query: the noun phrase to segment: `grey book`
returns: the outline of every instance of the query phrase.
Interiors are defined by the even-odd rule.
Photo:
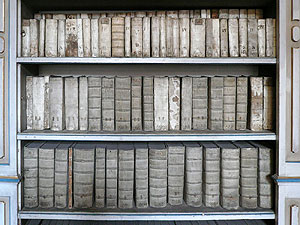
[[[50,141],[51,142],[46,142],[44,145],[39,148],[39,182],[39,191],[38,189],[39,197],[39,207],[44,208],[52,208],[54,205],[54,169],[55,167],[54,162],[54,158],[57,145],[58,147],[58,142]]]
[[[220,204],[220,149],[217,145],[212,142],[200,142],[200,144],[203,148],[203,165],[204,163],[203,170],[203,202],[206,207],[218,207]]]
[[[30,19],[30,56],[33,57],[38,57],[39,44],[38,39],[39,41],[39,21],[36,19]]]
[[[131,129],[131,77],[116,77],[115,80],[115,117],[116,123],[115,121],[117,131],[130,131]]]
[[[183,202],[184,179],[185,153],[185,146],[180,142],[169,142],[167,143],[168,151],[168,203],[171,205],[181,205]]]
[[[200,207],[202,204],[202,184],[203,160],[202,146],[200,145],[196,142],[184,142],[185,150],[185,189],[184,198],[187,205],[195,207]]]
[[[270,18],[266,19],[266,56],[269,57],[276,57],[276,19],[275,19]]]
[[[78,57],[78,40],[77,23],[77,19],[66,19],[66,57]]]
[[[94,182],[95,164],[95,145],[87,142],[81,142],[74,145],[73,158],[73,185],[74,191],[73,189],[74,208],[91,208],[93,205]]]
[[[154,80],[153,77],[143,77],[143,127],[145,131],[153,131],[154,129],[154,99],[153,80]]]
[[[193,99],[193,78],[191,77],[183,77],[181,80],[182,85],[181,92],[181,130],[191,130],[192,128],[192,123],[193,103],[192,105]]]
[[[237,85],[236,104],[236,130],[246,130],[247,126],[248,110],[247,111],[248,103],[248,78],[246,77],[237,77],[237,82],[236,87]]]
[[[50,77],[51,76],[48,75],[44,76],[44,88],[45,86],[44,93],[44,129],[49,129],[50,127],[50,96],[49,89]]]
[[[79,112],[78,108],[79,104],[78,93],[78,78],[72,77],[69,77],[65,78],[65,90],[64,88],[65,94],[65,111],[66,129],[69,130],[78,130],[79,125],[78,120],[79,122]]]
[[[158,17],[159,15],[159,24],[160,34],[159,38],[160,44],[160,51],[159,53],[160,57],[166,57],[167,55],[167,45],[166,24],[166,18],[165,11],[158,11],[157,14]]]
[[[109,208],[117,208],[118,204],[118,147],[116,142],[112,142],[114,143],[109,143],[106,148],[106,199],[106,207]]]
[[[132,109],[131,116],[131,122],[132,130],[137,131],[141,131],[142,129],[142,85],[142,77],[132,77],[131,96],[132,103],[131,101],[131,111]]]
[[[44,57],[45,55],[45,27],[46,21],[43,17],[43,19],[40,19],[39,24],[39,44],[38,42],[39,46],[39,57]]]
[[[230,19],[228,20],[228,24],[229,42],[229,52],[230,57],[238,57],[239,55],[239,26],[238,19]]]
[[[220,36],[219,19],[206,19],[206,57],[220,57]]]
[[[142,57],[143,55],[143,18],[142,18],[135,17],[131,19],[132,25],[131,35],[132,39],[132,57]]]
[[[57,57],[57,56],[58,48],[57,50],[58,31],[57,20],[53,19],[46,19],[46,24],[45,47],[45,56],[48,57]]]
[[[158,131],[167,131],[168,129],[169,122],[168,103],[168,77],[155,77],[154,80],[154,122],[155,130]]]
[[[24,178],[23,186],[24,206],[26,208],[31,208],[38,207],[39,203],[38,194],[38,185],[39,187],[38,180],[39,175],[38,171],[39,163],[38,159],[39,155],[39,148],[45,143],[40,141],[36,141],[25,145],[24,150],[23,174]]]
[[[114,115],[115,107],[115,78],[113,77],[103,77],[102,80],[102,129],[106,131],[113,131],[115,128],[115,119]]]
[[[220,53],[221,57],[228,57],[229,55],[229,46],[228,27],[228,19],[223,18],[221,19],[220,20]]]
[[[168,180],[167,175],[168,170],[167,168],[168,154],[166,146],[163,142],[150,142],[149,145],[149,193],[150,207],[159,208],[166,207],[167,203],[167,184]]]
[[[136,142],[134,143],[135,153],[135,199],[136,207],[139,208],[147,208],[149,204],[148,199],[149,195],[148,194],[149,189],[148,184],[148,179],[149,175],[148,168],[148,163],[149,159],[148,154],[148,144],[145,142]]]
[[[178,77],[169,77],[169,129],[172,130],[179,130],[180,128],[180,117],[181,99],[180,93],[181,85],[181,79]]]
[[[159,51],[160,47],[159,43],[160,33],[160,18],[155,16],[151,17],[151,57],[159,57]]]
[[[27,19],[25,20],[26,19],[22,20],[22,56],[25,57],[30,57],[30,20]]]
[[[125,19],[125,57],[131,57],[131,31],[132,33],[131,28],[131,18],[130,13],[127,13]],[[141,38],[143,34],[142,28],[143,28],[142,26],[140,31],[141,33]]]
[[[266,55],[266,20],[264,19],[258,19],[258,56],[261,57],[265,57]]]
[[[124,57],[125,55],[125,18],[123,17],[113,17],[111,21],[112,26],[111,29],[112,57]]]
[[[42,130],[44,129],[44,125],[45,117],[44,119],[45,113],[45,81],[44,77],[33,77],[32,86],[33,90],[32,95],[32,117],[33,115],[32,129],[37,130]]]
[[[106,169],[106,143],[103,142],[96,145],[95,154],[95,205],[97,208],[101,208],[105,207],[105,183],[106,175],[105,177]]]
[[[210,78],[209,79],[209,111],[208,128],[212,130],[223,130],[223,113],[224,111],[223,106],[223,102],[224,82],[224,78],[222,77],[212,77]]]
[[[63,130],[65,126],[64,111],[64,79],[61,77],[50,77],[49,87],[50,103],[50,129],[55,131],[59,131]]]
[[[261,131],[263,128],[263,78],[261,77],[250,77],[250,87],[251,91],[250,102],[250,129],[253,131]]]
[[[235,130],[236,114],[236,78],[234,77],[224,77],[224,93],[223,102],[224,108],[223,106],[224,114],[224,119],[223,126],[224,130]]]
[[[118,159],[118,207],[121,208],[133,208],[134,185],[134,148],[133,143],[129,142],[122,142],[118,144],[118,152],[119,150]]]
[[[220,200],[221,206],[226,209],[238,209],[240,196],[239,192],[240,170],[240,149],[230,142],[217,142],[217,144],[221,150],[221,179],[220,194],[221,192]]]
[[[239,47],[240,57],[248,57],[248,20],[246,18],[242,18],[240,19],[239,20]]]
[[[26,76],[26,119],[27,130],[33,129],[33,77],[31,76]]]
[[[143,57],[150,57],[151,55],[151,49],[150,51],[151,43],[150,37],[151,31],[151,25],[150,27],[151,18],[147,16],[142,18],[143,20],[143,52]]]
[[[258,57],[258,28],[257,19],[248,19],[248,57]]]
[[[208,78],[204,77],[193,77],[192,98],[192,108],[193,106],[192,113],[192,119],[193,117],[192,124],[193,130],[203,130],[207,129],[207,125],[208,125],[207,121],[208,117]]]
[[[101,82],[102,78],[100,77],[88,77],[88,125],[90,131],[100,131],[101,129]]]
[[[99,40],[99,44],[100,57],[111,57],[112,55],[112,19],[110,18],[100,18],[99,21],[99,35],[100,33]],[[116,35],[117,37],[117,33],[114,32],[114,39]],[[118,40],[114,40],[114,47],[117,41]],[[95,47],[99,45],[97,44],[95,43]],[[115,48],[114,52],[114,54],[116,50]],[[115,30],[115,25],[114,28]]]
[[[193,19],[191,19],[191,38],[190,36],[191,42],[191,47],[190,45],[191,51],[191,57],[205,57],[205,19],[195,18]]]
[[[242,142],[236,142],[235,145],[240,148],[241,152],[241,164],[240,169],[241,167],[240,175],[241,173],[240,182],[240,203],[241,207],[246,208],[250,208],[252,209],[257,208],[258,204],[257,186],[258,170],[258,148],[245,141],[240,141]]]
[[[80,77],[79,80],[79,130],[88,130],[88,78],[86,77]]]
[[[190,55],[190,22],[189,15],[187,10],[180,10],[179,13],[179,35],[180,39],[179,51],[180,49],[179,56],[182,57],[189,57]],[[182,13],[183,11],[187,11],[187,13]]]

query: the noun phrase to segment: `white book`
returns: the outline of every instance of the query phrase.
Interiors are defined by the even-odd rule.
[[[27,130],[29,130],[33,129],[33,77],[31,76],[26,76],[26,118]]]
[[[111,57],[112,55],[112,25],[111,18],[100,18],[99,21],[99,32],[100,36],[99,41],[99,45],[100,57]]]
[[[237,77],[237,82],[236,87],[237,85],[236,104],[236,130],[246,130],[247,126],[247,119],[248,115],[247,111],[248,105],[248,78],[246,77]]]
[[[146,76],[148,77],[143,77],[143,86],[142,84],[143,90],[143,129],[146,131],[153,131],[154,129],[154,94],[153,77],[150,77]]]
[[[84,56],[83,41],[83,32],[82,19],[77,19],[77,29],[78,45],[78,57],[82,57]]]
[[[275,107],[276,103],[275,104],[276,100],[275,92],[274,79],[271,77],[264,77],[264,81],[263,106],[264,107],[263,110],[264,110],[263,115],[263,129],[266,130],[272,130],[275,128],[275,124],[274,117],[276,111]]]
[[[258,56],[261,57],[265,57],[266,55],[266,28],[265,19],[258,19]]]
[[[32,106],[33,104],[32,112],[33,118],[32,129],[37,130],[43,130],[44,128],[44,123],[45,117],[44,119],[45,100],[44,102],[45,96],[45,81],[44,77],[33,77],[32,88],[33,88],[32,97],[33,101]]]
[[[229,53],[228,54],[229,49],[228,44],[229,44],[228,35],[228,19],[220,19],[220,53],[221,57],[228,57]]]
[[[115,86],[114,77],[103,77],[102,80],[102,129],[106,131],[113,131],[115,127],[114,128],[115,120],[114,114],[115,112]]]
[[[205,57],[205,20],[203,19],[198,19],[200,18],[196,19],[191,19],[191,57]]]
[[[223,130],[223,119],[224,121],[223,113],[224,111],[223,104],[224,78],[222,77],[211,77],[209,80],[209,111],[208,109],[209,115],[208,124],[208,128],[212,130]]]
[[[118,196],[117,198],[118,192],[117,194],[118,186],[118,150],[117,143],[110,143],[107,145],[106,152],[106,207],[109,208],[116,208],[118,204]]]
[[[250,115],[250,129],[253,131],[261,131],[263,128],[263,78],[261,77],[250,77],[250,86],[251,92],[250,101],[250,110],[251,108]]]
[[[224,97],[223,101],[224,107],[224,122],[223,124],[224,130],[235,130],[236,114],[236,91],[237,93],[236,86],[236,78],[234,77],[224,77]]]
[[[180,128],[180,113],[181,103],[180,99],[181,99],[180,93],[181,85],[180,78],[178,77],[170,77],[169,80],[169,129],[172,130],[179,130]]]
[[[105,192],[106,164],[106,143],[100,142],[102,143],[100,143],[96,145],[95,154],[95,205],[97,208],[101,208],[105,207]]]
[[[207,19],[206,22],[206,57],[220,57],[220,34],[219,23],[219,19]]]
[[[248,23],[247,19],[239,19],[239,51],[240,57],[248,57],[248,27]]]
[[[111,32],[111,39],[112,45],[111,43],[112,49],[112,57],[124,57],[125,51],[125,18],[123,17],[113,17],[111,23],[112,27]]]
[[[94,131],[100,131],[101,129],[101,101],[102,97],[101,88],[101,77],[88,77],[88,118],[89,130]]]
[[[68,78],[65,78],[65,104],[65,114],[66,126],[66,130],[78,130],[78,78],[70,77],[66,77]]]
[[[50,77],[51,76],[47,75],[43,77],[45,81],[44,83],[45,87],[44,94],[44,129],[49,129],[50,127],[50,121],[49,123],[50,117],[50,98],[49,87]]]
[[[159,57],[160,43],[160,17],[152,17],[151,20],[151,47],[152,51],[151,56],[154,57]]]
[[[132,28],[131,32],[132,42],[132,57],[142,57],[143,53],[143,18],[132,18]]]
[[[228,19],[229,17],[229,10],[227,9],[220,9],[219,12],[219,18],[222,19]]]
[[[79,80],[79,130],[88,130],[88,78],[86,77],[80,77]]]
[[[57,57],[57,36],[58,38],[57,30],[57,20],[51,19],[47,19],[46,22],[46,27],[45,46],[45,56],[48,57]]]
[[[66,18],[66,14],[53,14],[52,17],[52,19],[61,20],[65,20]]]
[[[66,19],[66,57],[78,57],[78,36],[77,19]]]
[[[257,27],[258,29],[257,23],[257,19],[248,19],[248,57],[258,57],[258,32]]]
[[[193,113],[192,104],[193,97],[192,99],[193,91],[193,78],[191,77],[183,77],[181,80],[182,84],[181,93],[181,130],[191,130],[192,128],[192,111]]]
[[[189,53],[190,47],[190,21],[188,12],[184,12],[187,10],[180,10],[179,13],[179,27],[180,33],[179,31],[180,39],[180,57],[189,57],[190,51]]]
[[[25,57],[30,57],[30,26],[30,20],[23,20],[22,23],[22,56]]]
[[[142,85],[142,77],[132,77],[131,96],[132,103],[131,101],[131,117],[132,115],[131,122],[132,130],[137,130],[141,131],[142,129]]]
[[[99,50],[101,41],[100,38],[99,24],[98,19],[91,19],[91,56],[94,57],[99,57]]]
[[[212,10],[208,9],[207,8],[206,13],[207,18],[211,18],[211,11]]]
[[[247,9],[240,9],[240,14],[239,18],[242,19],[247,19],[248,17],[248,13]]]
[[[201,9],[201,18],[207,19],[205,18],[207,18],[207,10],[205,9]]]
[[[39,57],[44,57],[45,55],[45,29],[46,31],[45,27],[45,23],[46,23],[45,19],[41,19],[39,23]]]
[[[163,16],[160,17],[160,57],[166,57],[167,55],[167,43],[166,26],[166,18],[164,13]]]
[[[125,57],[130,57],[131,55],[131,31],[132,33],[131,26],[131,18],[130,16],[126,16],[125,19]],[[141,31],[140,31],[141,33],[143,32]]]
[[[167,53],[167,57],[173,57],[173,22],[174,18],[178,17],[178,11],[167,11],[166,24],[166,31]]]
[[[83,34],[83,47],[84,57],[91,57],[91,20],[88,18],[84,18],[83,20],[82,18]],[[94,34],[97,35],[97,34],[98,33]],[[98,43],[97,41],[96,43]]]
[[[229,42],[229,52],[230,57],[238,57],[239,55],[239,42],[238,37],[239,39],[239,32],[238,34],[239,28],[238,19],[230,19],[228,20],[228,24]]]
[[[65,57],[66,49],[66,45],[65,47],[66,42],[65,35],[65,20],[58,20],[58,42],[57,40],[58,48],[58,57]]]
[[[150,57],[151,55],[151,49],[150,51],[151,43],[150,38],[151,30],[150,21],[151,21],[150,17],[146,16],[148,17],[143,17],[143,49],[143,57]]]
[[[247,15],[248,13],[248,19],[255,19],[256,17],[256,10],[254,9],[249,9],[246,11],[248,11]]]
[[[50,129],[56,131],[60,131],[64,129],[65,122],[64,119],[64,81],[62,77],[50,77],[49,87],[50,99]]]
[[[30,19],[30,56],[33,57],[38,57],[39,43],[38,44],[39,36],[39,21],[36,19]]]
[[[158,131],[167,131],[168,129],[169,118],[167,117],[169,116],[168,109],[168,77],[154,77],[154,122],[155,130]]]
[[[179,20],[178,15],[176,15],[173,20],[173,42],[172,40],[173,44],[173,57],[179,57],[180,53],[180,37]]]
[[[239,9],[229,9],[229,19],[239,19],[240,14]]]
[[[269,57],[276,57],[276,20],[274,19],[269,18],[267,19],[266,20],[266,56]]]
[[[199,10],[194,10],[194,17],[193,18],[197,19],[201,18],[201,11]]]

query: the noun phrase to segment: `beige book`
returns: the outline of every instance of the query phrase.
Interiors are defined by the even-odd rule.
[[[125,19],[125,57],[130,57],[131,55],[131,34],[133,31],[133,26],[131,31],[131,18],[130,16],[126,16]]]
[[[132,57],[142,57],[143,55],[143,18],[137,17],[136,18],[132,18],[132,29],[131,33],[132,41]]]
[[[229,10],[227,9],[220,9],[219,12],[219,18],[222,19],[228,19],[229,17]]]
[[[112,19],[107,17],[108,18],[100,18],[99,21],[99,35],[100,33],[99,42],[99,51],[100,57],[111,57],[112,55]]]
[[[102,107],[102,90],[101,92],[102,86],[102,78],[100,77],[88,77],[88,126],[90,131],[100,131],[101,129],[101,121],[102,117],[101,113]]]
[[[99,57],[99,44],[101,44],[99,32],[99,24],[98,19],[91,19],[91,56],[94,57]]]
[[[201,18],[207,19],[205,18],[207,18],[207,10],[205,9],[201,9]]]
[[[44,77],[33,77],[32,84],[33,91],[32,92],[32,116],[33,120],[32,125],[32,129],[37,130],[43,130],[44,128],[44,123],[45,117],[44,119],[45,113],[44,115],[45,109],[45,81]]]
[[[223,123],[224,130],[235,130],[236,112],[236,78],[234,77],[225,77],[224,80],[224,96],[223,101],[224,107],[224,125]]]
[[[248,19],[255,19],[256,17],[256,12],[255,14],[256,10],[254,9],[248,9],[248,14],[247,12],[248,16]]]
[[[258,56],[261,57],[265,57],[266,49],[266,28],[265,19],[258,19]]]
[[[66,14],[53,14],[52,18],[58,20],[65,20],[66,18]]]
[[[187,10],[180,10],[179,13],[179,26],[180,33],[179,31],[180,39],[180,57],[189,57],[190,43],[190,36],[189,38],[190,32],[190,22],[189,15]]]
[[[274,19],[269,18],[267,19],[266,20],[266,56],[269,57],[276,57],[276,20]]]
[[[146,76],[148,77],[143,77],[143,86],[142,84],[143,92],[143,108],[142,106],[143,112],[143,129],[146,131],[153,131],[154,129],[154,94],[153,77]]]
[[[219,19],[207,19],[206,22],[206,57],[220,57],[220,34],[219,23]]]
[[[229,19],[238,19],[240,14],[239,9],[229,9]]]
[[[132,77],[131,90],[131,124],[132,130],[136,130],[141,131],[142,129],[142,77]]]
[[[66,22],[66,57],[77,57],[78,55],[78,39],[77,24],[77,20],[75,19],[67,19]]]
[[[206,16],[207,18],[211,18],[211,11],[212,10],[208,9],[206,11]]]
[[[173,11],[167,11],[166,24],[166,45],[167,51],[166,56],[168,57],[172,57],[173,55],[173,19],[172,14],[173,16]]]
[[[181,103],[180,98],[181,100],[180,92],[180,88],[181,84],[180,79],[179,77],[170,77],[169,80],[169,129],[172,130],[179,130],[180,128],[180,111]]]
[[[206,77],[193,77],[192,86],[192,124],[193,130],[206,130],[207,128],[208,108],[208,78]]]
[[[247,44],[248,36],[248,24],[247,19],[239,19],[239,51],[240,57],[247,57],[248,55],[248,42]]]
[[[66,44],[65,27],[65,20],[58,20],[58,42],[57,40],[58,44],[58,57],[65,57],[66,49]]]
[[[248,19],[248,57],[258,57],[258,40],[257,23],[257,19]]]
[[[65,106],[65,114],[66,126],[66,130],[78,130],[78,118],[79,110],[78,85],[78,78],[72,77],[69,77],[65,78],[65,89],[64,87],[65,95],[64,93],[65,102],[64,100]]]
[[[80,77],[79,80],[79,130],[88,130],[88,78],[86,77]]]
[[[147,16],[148,17],[143,17],[143,48],[142,46],[143,52],[143,57],[150,57],[151,55],[151,49],[150,51],[151,43],[150,38],[151,30],[150,21],[151,23],[151,18]]]
[[[193,78],[191,77],[183,77],[181,80],[182,84],[181,93],[181,130],[191,130],[192,128],[192,109],[193,103],[192,105],[193,97],[192,99],[193,91]]]
[[[239,35],[238,32],[239,28],[238,19],[229,19],[228,21],[229,45],[229,52],[230,57],[238,57],[239,55],[239,44],[238,39]]]
[[[33,77],[31,76],[26,76],[26,124],[27,130],[28,130],[32,129],[33,121]]]
[[[228,19],[220,19],[220,51],[221,57],[228,57],[228,42],[229,44],[228,37]]]
[[[194,10],[194,14],[193,18],[196,19],[202,18],[201,17],[201,10]]]
[[[82,18],[83,28],[83,47],[84,57],[91,57],[91,20],[88,18],[84,18],[83,20]],[[97,36],[97,33],[96,34]]]
[[[246,130],[247,126],[247,121],[248,115],[247,111],[248,107],[248,78],[246,77],[237,77],[237,82],[236,87],[237,85],[236,104],[236,130]]]
[[[263,129],[266,130],[273,130],[275,126],[273,125],[275,124],[274,117],[276,109],[275,110],[275,105],[276,99],[275,92],[274,79],[271,77],[264,77],[264,85],[263,104],[264,106],[263,111],[264,109],[263,118]]]
[[[179,57],[180,41],[180,36],[179,23],[179,19],[177,13],[174,17],[173,22],[173,26],[172,24],[173,28],[173,39],[172,43],[173,49],[173,57]]]
[[[91,19],[91,16],[93,15],[85,13],[81,13],[80,16],[81,19]]]
[[[41,19],[39,22],[39,57],[44,57],[45,55],[45,23],[46,23],[45,19]]]
[[[64,129],[65,122],[64,117],[64,81],[62,77],[50,77],[49,86],[49,96],[50,108],[49,112],[50,121],[49,119],[50,125],[50,129],[56,131],[60,131]]]
[[[33,57],[38,57],[38,52],[39,46],[38,48],[39,32],[39,21],[36,19],[30,19],[30,56]]]
[[[102,129],[106,131],[113,131],[114,129],[115,119],[114,115],[115,111],[115,81],[114,77],[103,77],[102,80]]]
[[[160,17],[160,57],[166,57],[167,55],[167,42],[166,37],[167,39],[166,34],[166,18],[164,14]]]
[[[46,30],[45,47],[45,56],[48,57],[57,57],[57,20],[49,19],[47,19],[46,22]]]
[[[146,17],[146,11],[137,11],[136,13],[135,11],[135,15],[137,18],[141,18]]]
[[[240,14],[239,18],[242,19],[247,19],[248,18],[248,14],[247,9],[240,9]]]
[[[205,57],[205,19],[191,19],[191,57]]]
[[[83,34],[82,19],[77,19],[77,29],[78,45],[78,57],[82,57],[84,56],[83,41]]]
[[[160,45],[160,17],[152,17],[151,20],[151,46],[152,52],[151,56],[154,57],[159,57],[159,52],[160,48],[159,43]]]
[[[44,93],[44,129],[49,129],[50,127],[50,95],[49,89],[50,77],[51,76],[48,75],[44,76],[44,88],[45,86]]]
[[[251,92],[250,101],[250,110],[251,108],[250,115],[250,129],[253,131],[261,131],[263,128],[263,78],[261,77],[251,77],[250,80],[250,86]]]
[[[124,57],[125,45],[125,18],[123,17],[113,17],[112,20],[112,34],[111,38],[112,42],[112,57]]]
[[[208,113],[209,111],[208,127],[209,129],[214,130],[223,130],[223,114],[224,110],[223,105],[224,81],[224,77],[211,77],[209,80],[209,107]]]
[[[155,130],[158,131],[167,131],[168,129],[169,116],[168,111],[168,77],[154,77],[154,122]]]

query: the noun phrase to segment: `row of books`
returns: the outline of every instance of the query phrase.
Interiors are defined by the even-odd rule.
[[[23,186],[24,208],[31,208],[99,208],[146,208],[150,207],[157,208],[163,208],[168,205],[175,206],[186,204],[193,207],[221,207],[231,210],[242,208],[254,209],[258,207],[263,208],[271,208],[274,197],[271,177],[273,170],[273,149],[266,144],[255,142],[174,142],[101,142],[97,143],[80,142],[76,143],[62,142],[44,142],[38,141],[27,144],[24,148]]]
[[[261,10],[220,9],[220,10],[212,10],[211,18],[209,18],[208,9],[203,12],[199,10],[160,11],[148,13],[144,12],[112,14],[108,13],[94,14],[76,14],[72,15],[64,14],[36,14],[34,19],[24,19],[22,23],[22,57],[29,57],[276,57],[276,20],[271,18],[263,19]]]
[[[54,131],[60,131],[65,129],[71,131],[78,130],[101,131],[148,131],[209,130],[245,130],[249,128],[254,131],[274,129],[275,101],[275,90],[272,77],[204,77],[200,76],[190,77],[142,77],[138,76],[128,77],[119,76],[115,77],[86,76],[76,77],[42,76],[26,76],[26,104],[27,130],[41,130],[50,129]]]

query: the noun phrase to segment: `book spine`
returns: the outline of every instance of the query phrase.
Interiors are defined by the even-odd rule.
[[[99,27],[98,19],[91,19],[91,56],[94,57],[99,57],[99,53],[102,40],[101,39],[101,33]],[[99,20],[100,22],[100,19]]]
[[[143,53],[143,18],[132,18],[132,29],[131,33],[132,39],[132,56],[135,57],[142,57]]]
[[[33,119],[32,128],[35,130],[43,130],[44,128],[44,114],[45,104],[44,100],[45,90],[45,81],[44,77],[33,77],[33,82],[32,89],[33,87],[32,98],[33,99],[32,106],[32,111]]]
[[[131,78],[129,77],[116,77],[115,82],[116,82],[116,86],[115,93],[116,94],[115,98],[115,102],[116,130],[119,131],[130,131],[131,129]]]
[[[58,38],[57,42],[58,46],[58,55],[56,56],[61,57],[65,57],[66,49],[66,45],[65,47],[66,42],[65,37],[66,33],[65,35],[65,20],[58,20]]]
[[[56,131],[60,131],[64,129],[64,85],[63,78],[61,77],[50,77],[49,87],[50,99],[50,129]]]
[[[45,56],[48,57],[57,57],[57,40],[58,36],[57,31],[57,20],[51,19],[47,19],[46,21],[46,25],[45,50]]]
[[[259,77],[252,77],[250,78],[251,98],[251,107],[250,105],[251,110],[250,117],[250,129],[253,131],[261,131],[263,128],[263,78]]]
[[[39,57],[44,57],[45,55],[45,29],[46,31],[45,27],[45,23],[46,23],[45,19],[41,19],[39,23]]]
[[[186,13],[180,13],[187,10],[181,10],[179,13],[179,27],[180,33],[179,31],[180,41],[180,51],[179,53],[180,57],[189,57],[190,55],[190,51],[189,53],[190,47],[190,36],[189,38],[190,32],[190,20],[188,16],[189,15],[188,12]]]
[[[224,97],[223,101],[224,107],[223,106],[224,114],[224,130],[235,130],[236,112],[236,78],[234,77],[225,77],[224,80]]]
[[[240,9],[240,10],[239,18],[242,19],[247,19],[248,18],[248,14],[247,9]]]
[[[274,127],[275,122],[274,124],[275,106],[276,102],[275,104],[276,99],[275,92],[274,82],[272,77],[264,77],[264,84],[263,103],[263,111],[264,109],[263,118],[263,129],[266,130],[272,130],[276,127]]]
[[[77,23],[77,19],[66,19],[66,57],[78,57],[78,38]]]
[[[247,57],[248,55],[248,43],[247,45],[248,39],[248,20],[246,19],[239,19],[239,43],[240,57]]]
[[[230,57],[238,57],[239,55],[239,44],[238,40],[239,34],[238,32],[239,28],[238,19],[229,19],[228,22],[229,44],[229,49]]]
[[[201,18],[201,11],[199,10],[194,10],[194,17],[193,18],[197,19]]]
[[[154,98],[153,77],[143,77],[143,127],[145,131],[153,131],[154,129]]]
[[[229,19],[238,19],[240,14],[240,13],[239,9],[229,9]]]
[[[228,19],[229,17],[229,9],[220,9],[219,12],[219,18],[222,19]]]
[[[112,43],[112,57],[124,57],[125,45],[125,19],[122,17],[113,17],[112,20],[112,39],[111,37]]]
[[[229,44],[228,35],[228,19],[220,19],[220,47],[221,53],[220,51],[221,57],[227,57],[229,56],[228,49],[229,51],[228,42]]]
[[[206,9],[206,18],[211,18],[211,10],[210,9]]]
[[[247,118],[248,112],[247,114],[248,100],[248,78],[244,77],[237,77],[237,86],[236,105],[236,130],[246,130],[247,126]]]
[[[77,24],[76,22],[77,29],[78,45],[78,57],[82,57],[84,56],[83,41],[83,32],[82,19],[77,19]]]
[[[33,57],[38,57],[38,48],[39,32],[39,21],[36,19],[30,19],[30,56]]]
[[[106,151],[105,147],[98,147],[96,148],[95,169],[95,205],[97,208],[101,208],[105,207],[105,178],[106,180],[105,171],[105,165],[106,167],[105,161]]]
[[[150,51],[151,44],[150,37],[151,31],[150,24],[151,18],[147,16],[148,17],[143,17],[143,48],[142,46],[143,52],[143,57],[150,57],[151,55],[151,49]]]
[[[213,77],[209,79],[209,119],[208,128],[212,130],[223,130],[223,113],[224,111],[223,106],[223,102],[224,82],[224,78],[222,77]]]
[[[44,76],[44,88],[45,86],[44,93],[44,129],[49,129],[50,127],[50,95],[49,88],[50,76],[48,75],[46,76]]]
[[[198,18],[196,19],[191,19],[191,57],[205,57],[205,20],[203,19]]]
[[[255,19],[256,17],[256,13],[255,15],[256,10],[254,9],[249,9],[247,10],[248,12],[248,19]]]
[[[193,78],[191,77],[183,77],[182,80],[181,99],[181,130],[191,130],[192,128],[192,115],[193,109],[192,105],[193,99]]]
[[[86,77],[80,77],[79,80],[79,130],[88,130],[88,78]]]
[[[78,108],[79,104],[78,103],[78,79],[76,78],[65,78],[65,112],[66,126],[66,130],[78,130]]]
[[[112,77],[103,77],[102,80],[102,125],[102,129],[106,131],[112,131],[116,128],[114,127],[115,121],[114,115],[115,105],[115,97],[114,99],[115,85],[114,78]]]
[[[100,37],[99,41],[100,51],[100,57],[111,57],[112,55],[112,19],[110,18],[100,18],[99,21],[99,31]],[[118,33],[115,33],[114,31],[114,39]],[[114,45],[116,44],[118,43],[114,43]]]
[[[151,56],[154,57],[159,57],[160,47],[160,18],[155,16],[151,18],[151,50],[152,48]]]
[[[266,20],[266,56],[269,57],[276,57],[276,20],[274,19],[269,18],[267,19]]]
[[[71,146],[68,150],[68,208],[71,209],[73,208],[73,149]]]
[[[132,93],[132,107],[131,105],[132,113],[132,120],[131,118],[132,124],[132,130],[137,130],[141,131],[142,129],[142,77],[132,77],[132,85],[131,89]]]
[[[30,34],[30,20],[23,20],[22,23],[22,56],[25,57],[30,57],[30,44],[31,46],[30,39],[31,41]]]
[[[266,28],[265,19],[258,19],[258,56],[261,57],[265,57],[266,49]]]
[[[26,118],[27,130],[33,129],[33,77],[31,76],[26,76]]]
[[[179,130],[180,128],[180,111],[181,103],[180,98],[181,100],[180,91],[181,83],[179,77],[170,77],[169,80],[169,129],[172,130]]]
[[[167,117],[169,116],[168,109],[168,77],[155,77],[154,80],[154,118],[155,130],[158,131],[167,131],[168,129],[169,118]]]
[[[101,82],[101,78],[99,77],[88,77],[88,120],[89,130],[94,131],[100,131],[101,129]]]
[[[131,30],[131,18],[130,16],[126,16],[125,19],[125,26],[124,24],[125,28],[125,57],[131,57],[131,33],[133,29],[133,26]],[[140,30],[142,36],[142,29],[141,31]]]
[[[257,19],[248,19],[248,57],[258,57],[258,32],[257,27],[258,29],[257,23]]]
[[[91,20],[88,18],[84,18],[83,20],[82,18],[83,34],[83,52],[84,57],[90,57],[92,56],[91,51]],[[97,36],[98,36],[98,33],[94,34]],[[95,43],[98,43],[98,41],[96,40],[97,42]]]
[[[66,19],[66,15],[64,14],[53,14],[52,17],[52,19],[61,20],[65,20]]]
[[[160,25],[160,38],[159,36],[160,42],[160,57],[166,57],[167,55],[167,43],[166,26],[166,19],[165,14],[164,14],[159,17],[160,21],[159,23]],[[164,10],[163,12],[165,13]]]
[[[173,24],[172,11],[168,11],[167,13],[166,22],[166,56],[168,57],[172,57],[173,55]]]
[[[220,57],[220,34],[219,23],[219,19],[207,19],[206,22],[206,57]]]
[[[107,149],[106,156],[106,207],[109,208],[117,208],[118,194],[117,192],[118,188],[118,150],[116,149]]]

